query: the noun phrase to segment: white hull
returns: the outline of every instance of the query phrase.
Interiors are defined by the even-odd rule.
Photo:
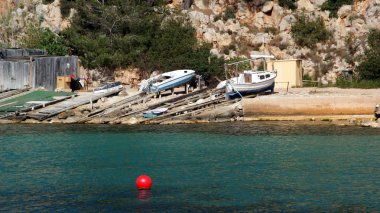
[[[177,87],[187,83],[188,82],[192,80],[195,76],[195,71],[193,70],[177,70],[175,71],[168,72],[162,74],[143,81],[140,86],[140,91],[143,91],[148,93],[153,92],[158,92]]]
[[[232,98],[263,92],[270,90],[273,91],[276,77],[277,76],[276,72],[263,71],[261,72],[246,71],[237,77],[232,78],[226,81],[221,82],[216,88],[221,88],[226,87],[226,91],[228,96]]]

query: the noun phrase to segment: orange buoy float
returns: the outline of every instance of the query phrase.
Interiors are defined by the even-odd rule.
[[[152,181],[150,177],[146,175],[140,175],[136,180],[136,185],[138,190],[150,190],[152,186]]]

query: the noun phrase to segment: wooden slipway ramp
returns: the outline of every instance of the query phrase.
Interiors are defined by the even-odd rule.
[[[239,103],[241,99],[226,100],[223,93],[212,91],[208,94],[202,94],[198,96],[192,98],[177,102],[172,105],[168,106],[169,110],[167,113],[155,117],[147,118],[143,118],[139,123],[154,124],[169,123],[179,121],[191,120],[206,121],[213,121],[217,120],[216,115],[224,114],[219,112],[221,108],[223,112],[224,111],[237,111],[233,113],[227,113],[226,116],[220,116],[229,119],[236,114],[238,116],[242,116],[241,110],[237,108],[235,103]],[[225,107],[233,106],[229,109]]]
[[[118,123],[117,121],[121,122],[121,120],[127,120],[132,118],[137,119],[139,123],[152,123],[157,124],[171,120],[175,120],[188,119],[189,115],[191,117],[195,115],[199,114],[208,110],[213,110],[221,106],[226,105],[231,105],[231,104],[239,101],[239,99],[234,100],[230,101],[225,100],[224,91],[223,89],[201,89],[188,94],[184,94],[179,96],[171,97],[162,100],[151,104],[152,103],[147,102],[144,104],[141,103],[134,106],[130,105],[128,110],[123,114],[116,117],[109,122],[114,122]],[[143,112],[149,110],[156,109],[158,108],[166,108],[169,110],[167,112],[161,115],[155,116],[157,117],[145,118],[143,116]]]
[[[98,94],[93,93],[83,94],[81,95],[59,103],[45,108],[32,113],[28,113],[27,116],[30,118],[36,119],[42,121],[57,115],[62,112],[64,112],[73,109],[82,105],[88,104],[98,100],[104,97],[110,96],[120,92],[121,90],[122,89],[103,93],[96,93]]]
[[[131,107],[129,112],[126,113],[118,117],[118,119],[123,118],[134,117],[138,117],[144,121],[147,120],[142,117],[143,112],[145,111],[154,109],[159,108],[168,108],[169,112],[175,108],[184,105],[202,98],[209,97],[210,97],[211,93],[212,93],[209,89],[205,88],[207,89],[203,89],[195,91],[191,93],[173,97],[159,101],[155,103],[149,104],[150,103],[139,105],[135,107]]]
[[[156,108],[160,106],[164,106],[172,104],[175,102],[187,97],[191,97],[204,92],[208,89],[203,89],[191,93],[173,97],[168,99],[163,97],[163,101],[158,101],[162,99],[156,98],[157,94],[151,94],[139,93],[128,97],[109,106],[104,107],[93,111],[88,114],[75,122],[79,123],[93,122],[96,123],[106,123],[113,122],[120,119],[138,114],[139,116],[144,111]],[[151,101],[154,99],[156,101]]]

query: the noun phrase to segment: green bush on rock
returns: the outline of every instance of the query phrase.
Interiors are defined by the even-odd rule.
[[[323,20],[320,16],[314,20],[311,19],[307,16],[304,14],[302,14],[297,17],[297,21],[293,24],[292,29],[291,28],[292,35],[296,43],[300,46],[305,46],[310,48],[314,47],[316,43],[327,41],[330,38],[331,34],[326,28]]]
[[[26,31],[26,35],[22,38],[21,43],[21,47],[26,48],[32,48],[45,49],[48,53],[50,55],[56,55],[60,56],[69,54],[68,53],[68,48],[65,44],[65,42],[62,37],[53,33],[50,29],[46,28],[41,28],[34,25],[30,25]]]
[[[324,2],[321,7],[322,10],[326,10],[330,11],[330,17],[337,17],[337,12],[340,8],[341,6],[346,5],[351,5],[353,4],[353,0],[328,0]]]
[[[380,80],[380,30],[370,30],[370,32],[368,38],[368,44],[369,48],[365,51],[363,61],[357,66],[356,71],[359,73],[360,79],[365,80]]]

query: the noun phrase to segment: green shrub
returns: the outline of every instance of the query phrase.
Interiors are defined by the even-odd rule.
[[[322,10],[326,10],[330,11],[330,17],[337,17],[337,12],[343,4],[344,5],[351,5],[353,4],[353,0],[328,0],[322,4],[321,8]]]
[[[68,17],[70,14],[70,9],[75,7],[75,0],[61,0],[61,4],[60,9],[61,7],[61,13],[63,17]]]
[[[297,17],[297,21],[293,24],[292,29],[291,28],[292,35],[296,43],[300,46],[305,46],[310,48],[315,47],[316,43],[323,42],[327,41],[331,36],[331,34],[325,27],[323,19],[319,17],[314,20],[312,20],[308,17],[303,14],[302,14]]]
[[[297,8],[295,2],[297,1],[293,0],[279,0],[279,5],[282,7],[293,10]]]
[[[76,0],[74,7],[77,12],[72,22],[71,27],[61,33],[64,38],[66,43],[72,50],[74,54],[79,56],[84,67],[89,68],[96,68],[105,72],[111,72],[119,67],[125,68],[131,66],[140,68],[142,75],[148,74],[154,70],[167,71],[186,68],[196,70],[198,74],[202,74],[207,78],[211,76],[223,74],[223,59],[218,58],[210,53],[211,45],[199,44],[196,38],[195,30],[189,23],[186,18],[179,15],[175,19],[170,19],[167,14],[157,13],[153,10],[151,1],[131,1],[109,0],[102,4],[95,0]],[[161,1],[152,1],[154,5]],[[164,9],[158,6],[154,6],[156,8]]]
[[[47,28],[41,28],[34,25],[30,25],[27,29],[25,35],[21,40],[21,47],[26,48],[32,48],[45,49],[48,53],[50,55],[56,55],[60,56],[68,54],[68,48],[65,44],[64,40],[60,36],[55,34],[50,30]]]
[[[269,33],[273,35],[277,35],[279,31],[279,29],[275,27],[268,27],[264,29],[265,34],[266,33]]]
[[[351,81],[347,79],[343,76],[342,75],[338,77],[336,81],[336,86],[340,88],[360,88],[367,89],[376,88],[380,88],[380,81],[376,80],[353,80]]]
[[[223,18],[224,21],[227,21],[229,19],[233,19],[237,17],[235,15],[236,11],[233,7],[228,7],[225,11]]]
[[[366,50],[364,54],[364,60],[358,65],[356,69],[359,73],[360,79],[367,80],[376,80],[380,81],[380,30],[371,30],[368,37],[368,43],[369,49]]]

